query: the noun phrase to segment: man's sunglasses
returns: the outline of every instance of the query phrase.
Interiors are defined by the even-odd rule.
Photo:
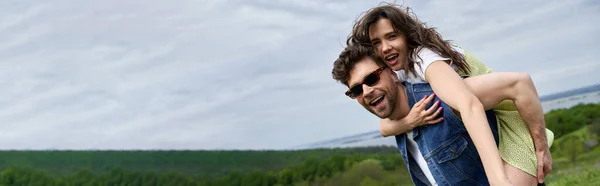
[[[364,84],[368,86],[372,86],[379,82],[381,72],[387,68],[387,67],[383,66],[385,67],[381,67],[368,75],[364,78],[363,82],[355,85],[350,88],[344,93],[348,96],[353,99],[363,94],[363,87],[362,85]]]

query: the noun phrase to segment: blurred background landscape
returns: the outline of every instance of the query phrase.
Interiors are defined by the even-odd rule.
[[[212,186],[221,185],[349,185],[369,186],[380,185],[413,185],[392,137],[382,138],[377,131],[365,133],[323,141],[284,150],[96,150],[28,150],[0,151],[0,185],[167,185]],[[600,185],[600,84],[541,97],[545,111],[546,126],[555,133],[555,139],[551,148],[553,159],[553,170],[546,180],[547,185]]]
[[[380,4],[382,0],[286,0],[278,1],[256,0],[99,0],[79,1],[2,0],[0,6],[0,116],[0,186],[24,185],[89,186],[119,185],[182,186],[327,185],[340,186],[411,185],[411,181],[392,137],[382,138],[378,131],[378,119],[342,93],[348,88],[336,82],[331,77],[332,64],[342,50],[354,20],[363,12]],[[598,146],[600,118],[600,40],[599,34],[600,0],[530,0],[525,2],[516,0],[494,1],[468,0],[406,0],[397,2],[410,7],[420,20],[437,29],[444,37],[470,52],[496,72],[526,72],[531,75],[542,101],[547,126],[556,136],[552,147],[553,171],[547,178],[547,185],[600,185],[600,150]]]

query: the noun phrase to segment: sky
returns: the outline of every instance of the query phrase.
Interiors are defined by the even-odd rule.
[[[347,88],[333,80],[331,74],[333,63],[343,48],[353,22],[360,14],[382,2],[370,0],[288,0],[284,1],[250,0],[195,1],[189,0],[91,0],[21,1],[0,1],[0,99],[0,149],[283,149],[314,142],[377,130],[379,119],[343,94]],[[516,71],[530,73],[540,95],[548,94],[600,83],[600,52],[600,2],[592,0],[535,0],[525,1],[443,0],[407,1],[401,3],[412,8],[415,14],[429,26],[436,27],[445,39],[451,40],[474,54],[494,71]]]

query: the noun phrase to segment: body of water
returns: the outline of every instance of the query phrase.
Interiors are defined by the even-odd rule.
[[[555,109],[565,108],[569,108],[578,104],[585,103],[600,103],[600,84],[596,85],[590,86],[549,95],[540,97],[541,102],[544,112],[548,112]],[[379,130],[372,131],[363,133],[324,141],[301,146],[294,149],[326,148],[339,147],[350,147],[373,146],[387,145],[392,146],[396,146],[394,137],[390,137],[384,138],[380,135]]]

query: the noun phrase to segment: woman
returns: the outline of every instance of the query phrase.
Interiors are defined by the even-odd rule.
[[[543,112],[537,94],[529,76],[518,73],[494,73],[482,63],[461,48],[452,46],[446,41],[432,28],[428,28],[415,17],[410,16],[408,12],[392,5],[384,5],[369,10],[354,26],[352,35],[348,39],[348,45],[359,44],[371,46],[377,55],[381,58],[394,70],[398,72],[400,80],[408,81],[412,83],[429,83],[438,96],[453,108],[456,108],[477,148],[481,155],[485,170],[491,183],[498,184],[533,185],[543,180],[536,181],[536,177],[542,178],[549,170],[540,171],[538,164],[543,165],[540,158],[536,158],[536,153],[547,154],[543,157],[549,157],[548,144],[537,141],[535,145],[532,141],[531,135],[542,137],[548,132],[551,140],[553,135],[550,131],[538,131],[532,130],[530,134],[526,124],[544,124]],[[424,117],[418,117],[420,109],[413,109],[407,117],[399,121],[381,120],[381,131],[384,136],[395,135],[407,132],[410,140],[412,126],[425,123],[434,123],[438,120],[422,121]],[[493,108],[497,115],[500,139],[500,145],[497,149],[483,110]],[[462,80],[459,75],[467,75],[472,77]],[[508,101],[500,102],[506,99],[515,101]],[[434,112],[430,108],[429,113]]]

